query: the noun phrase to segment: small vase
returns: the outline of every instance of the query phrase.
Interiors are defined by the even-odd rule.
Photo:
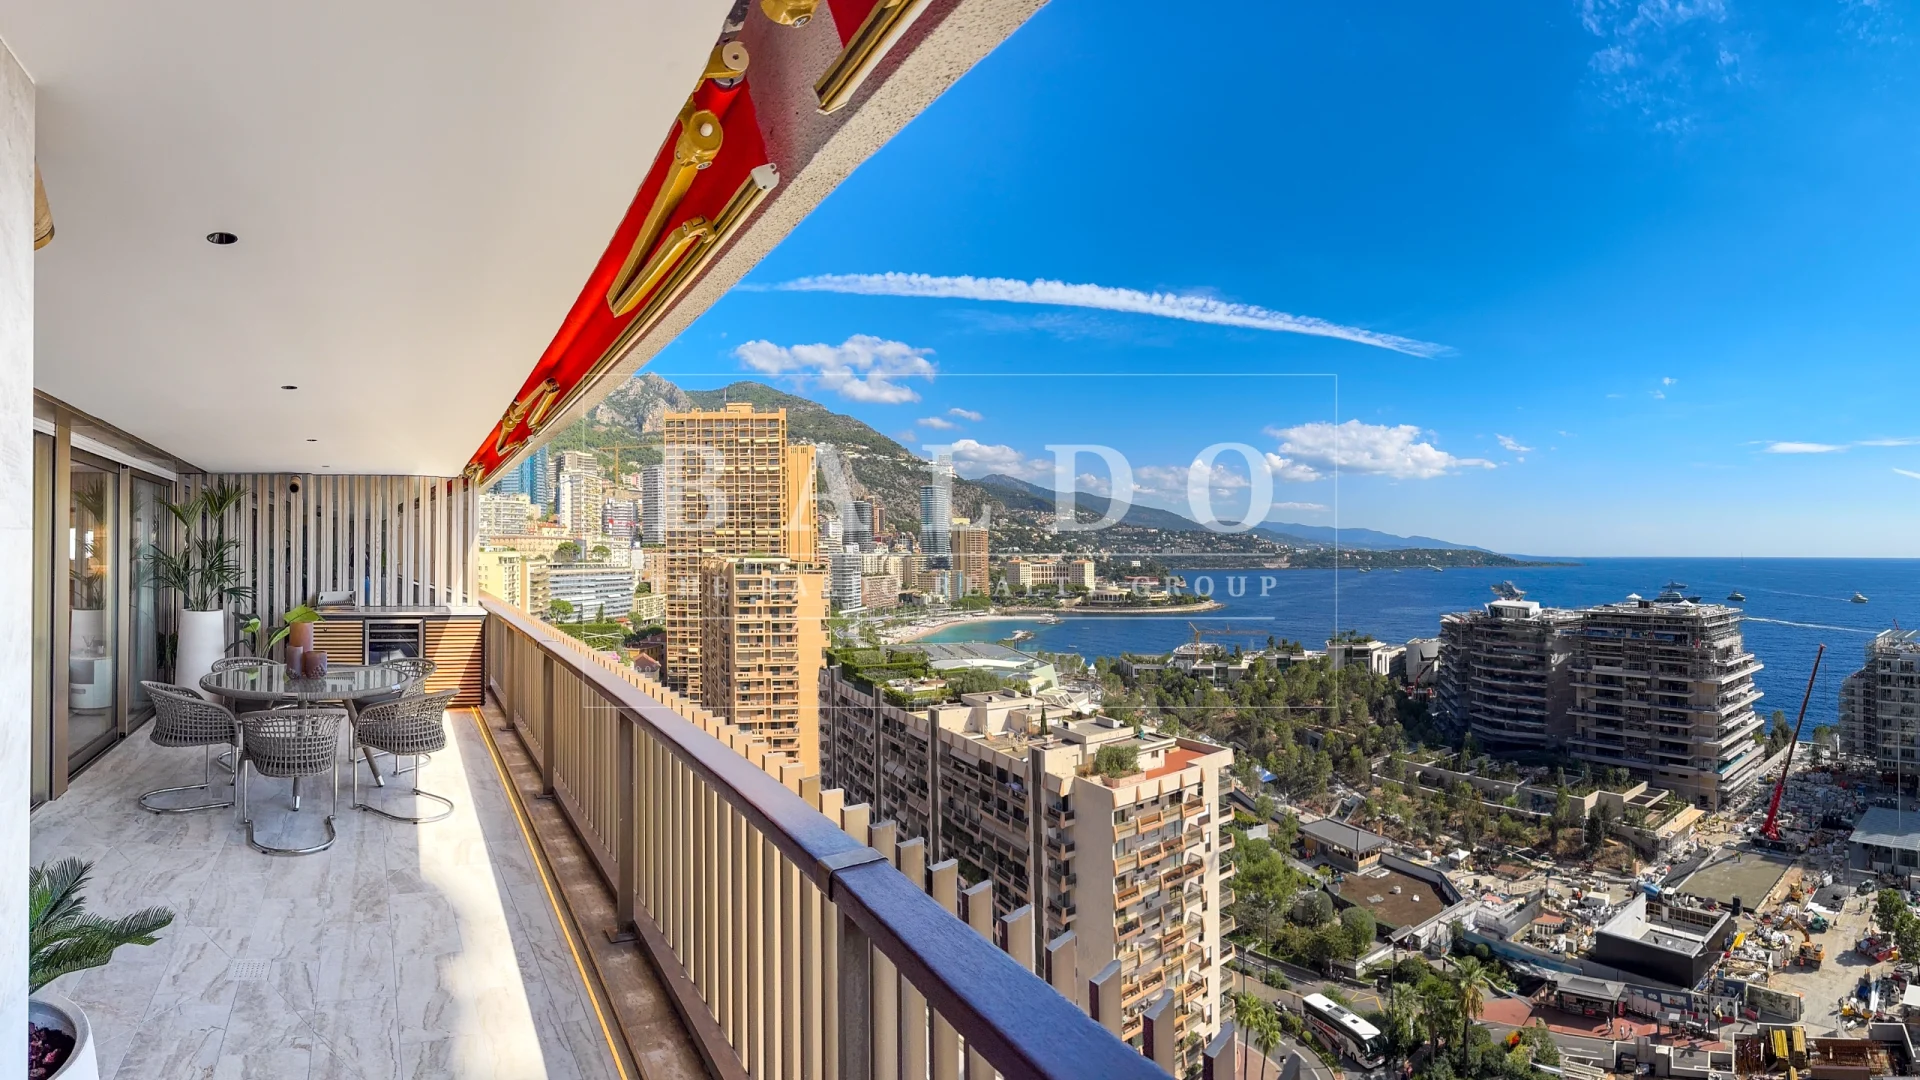
[[[313,645],[314,624],[310,622],[291,623],[289,629],[288,644],[289,652],[295,649],[304,650],[311,649]]]
[[[328,663],[327,654],[324,650],[316,649],[310,649],[305,652],[306,674],[308,678],[317,678],[325,676],[328,670]]]
[[[285,665],[289,675],[296,678],[304,677],[305,669],[307,662],[307,654],[312,650],[304,647],[299,647],[289,644],[285,652]]]

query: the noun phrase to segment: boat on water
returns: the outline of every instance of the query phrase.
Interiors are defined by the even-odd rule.
[[[1429,564],[1427,568],[1436,573],[1443,572],[1443,568],[1433,564]]]
[[[1864,604],[1869,602],[1869,598],[1860,592],[1856,591],[1851,598],[1851,603]]]
[[[1729,593],[1726,601],[1736,603],[1744,602],[1747,598],[1743,593],[1736,589]]]
[[[1058,625],[1064,621],[1060,616],[1052,614],[1045,614],[1037,617],[1036,621],[1045,625]]]
[[[1669,581],[1655,598],[1657,602],[1679,602],[1687,599],[1685,592],[1687,585],[1676,581]]]
[[[1033,631],[1022,629],[1012,631],[1009,640],[1016,642],[1024,641],[1032,639],[1035,635]]]
[[[1491,590],[1502,600],[1520,600],[1526,594],[1509,580],[1490,586]]]

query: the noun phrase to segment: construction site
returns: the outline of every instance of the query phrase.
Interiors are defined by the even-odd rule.
[[[1881,772],[1884,755],[1858,753],[1859,740],[1813,746],[1796,738],[1766,763],[1761,778],[1708,814],[1691,810],[1654,848],[1621,862],[1552,860],[1518,849],[1402,850],[1408,861],[1439,863],[1460,894],[1459,902],[1403,919],[1427,928],[1447,922],[1461,938],[1446,946],[1499,961],[1515,979],[1514,989],[1489,999],[1483,1021],[1500,1033],[1535,1024],[1550,1029],[1572,1069],[1631,1076],[1853,1078],[1920,1074],[1910,1022],[1920,1031],[1920,955],[1901,956],[1902,930],[1913,953],[1920,945],[1920,801],[1913,774]],[[1659,792],[1628,788],[1594,796],[1658,807]],[[1402,939],[1433,948],[1437,935],[1418,934]],[[1448,773],[1441,782],[1475,779]]]

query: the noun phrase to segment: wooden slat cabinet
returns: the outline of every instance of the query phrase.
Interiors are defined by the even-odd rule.
[[[431,694],[454,688],[460,691],[453,700],[455,706],[479,706],[482,702],[483,677],[482,646],[484,618],[450,617],[427,620],[424,629],[426,658],[437,665],[435,674],[427,680],[426,689]]]
[[[473,707],[482,704],[484,675],[482,649],[485,614],[476,608],[384,607],[354,607],[322,610],[322,622],[315,626],[315,647],[326,650],[331,665],[368,663],[368,623],[384,626],[417,626],[421,654],[437,666],[436,674],[428,680],[426,688],[430,693],[451,689],[459,691],[453,702],[457,707]],[[378,653],[394,643],[393,638],[380,638],[374,642]]]
[[[325,652],[330,665],[357,665],[365,663],[365,645],[364,622],[358,618],[324,618],[314,626],[313,637],[314,647]]]

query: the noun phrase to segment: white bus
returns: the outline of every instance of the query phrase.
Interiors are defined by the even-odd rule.
[[[1321,994],[1315,993],[1302,997],[1305,1016],[1318,1041],[1330,1052],[1344,1055],[1367,1070],[1379,1068],[1384,1062],[1385,1039],[1378,1029],[1348,1009]]]

